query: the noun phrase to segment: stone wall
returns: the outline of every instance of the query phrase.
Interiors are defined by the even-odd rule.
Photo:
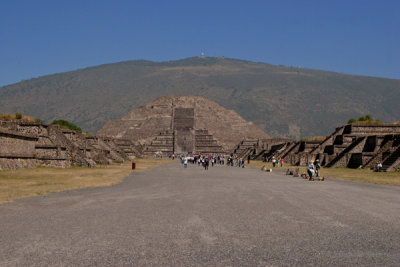
[[[0,157],[28,158],[35,158],[35,143],[37,142],[38,138],[34,136],[30,136],[26,134],[15,132],[5,129],[0,129]]]
[[[361,135],[370,135],[374,134],[379,135],[392,134],[392,133],[396,134],[400,134],[400,125],[368,125],[348,124],[350,125],[345,125],[344,132],[344,134]]]
[[[322,165],[328,167],[373,168],[379,162],[383,162],[383,170],[395,170],[400,163],[400,126],[394,125],[345,125],[338,128],[329,136],[325,140],[318,144],[313,148],[307,148],[307,144],[303,144],[300,142],[284,155],[285,161],[297,165],[304,165],[309,161],[319,160]]]
[[[35,144],[38,139],[37,137],[31,136],[24,134],[12,131],[0,127],[0,170],[10,169],[31,168],[35,167],[39,163],[35,157]]]
[[[105,140],[95,137],[89,138],[89,140],[80,133],[72,130],[61,130],[58,126],[14,120],[0,120],[0,169],[8,169],[31,168],[35,167],[39,165],[65,168],[74,165],[89,167],[94,167],[96,163],[103,164],[111,164],[113,161],[122,162],[129,159],[128,155],[123,152],[111,139]]]

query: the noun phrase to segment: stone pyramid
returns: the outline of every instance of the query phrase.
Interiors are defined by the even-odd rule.
[[[241,141],[245,139],[266,139],[270,137],[259,128],[251,122],[246,121],[238,114],[235,111],[226,109],[209,99],[198,96],[163,96],[144,106],[131,111],[119,120],[115,120],[109,121],[98,131],[97,135],[129,140],[139,143],[144,147],[144,152],[148,151],[148,154],[159,151],[165,154],[174,154],[191,152],[194,153],[212,153],[229,152]]]

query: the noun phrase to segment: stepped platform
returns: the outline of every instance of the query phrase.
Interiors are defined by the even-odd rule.
[[[224,153],[224,149],[223,148],[213,136],[213,135],[209,134],[208,130],[204,129],[198,129],[200,130],[195,130],[195,153],[198,154],[219,154]]]
[[[310,145],[299,143],[288,150],[284,156],[286,162],[297,165],[304,165],[310,161],[312,162],[318,159],[322,165],[327,167],[374,168],[378,162],[386,162],[382,171],[400,169],[400,161],[396,151],[400,145],[400,125],[345,125],[338,128],[329,136],[323,141],[318,144],[314,144]],[[316,145],[313,149],[311,145]]]
[[[143,151],[148,151],[146,154],[160,150],[161,148],[169,153],[182,154],[198,152],[205,153],[209,153],[225,151],[231,151],[237,143],[244,139],[268,139],[268,135],[252,123],[246,121],[235,112],[224,108],[212,101],[203,97],[197,96],[163,96],[142,107],[133,110],[118,120],[108,122],[99,130],[98,135],[129,140],[140,143],[144,147]],[[168,148],[170,144],[164,144],[154,139],[162,133],[173,134],[173,149]]]

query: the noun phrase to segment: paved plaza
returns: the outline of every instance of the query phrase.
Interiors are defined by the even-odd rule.
[[[257,169],[220,166],[212,167],[207,171],[196,165],[191,165],[186,169],[175,161],[146,172],[133,173],[120,184],[111,187],[76,190],[23,199],[10,203],[0,205],[0,266],[294,266],[346,266],[350,265],[369,266],[400,266],[400,187],[347,182],[330,179],[323,182],[313,182],[285,175],[277,170],[267,174]]]

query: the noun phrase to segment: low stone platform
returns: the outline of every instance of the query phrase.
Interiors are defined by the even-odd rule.
[[[0,169],[8,169],[31,168],[38,166],[47,166],[64,168],[73,165],[88,167],[92,167],[98,164],[110,164],[113,162],[121,162],[131,159],[110,139],[103,139],[98,137],[92,136],[87,137],[76,131],[60,129],[58,126],[17,120],[12,121],[8,120],[0,120]]]

